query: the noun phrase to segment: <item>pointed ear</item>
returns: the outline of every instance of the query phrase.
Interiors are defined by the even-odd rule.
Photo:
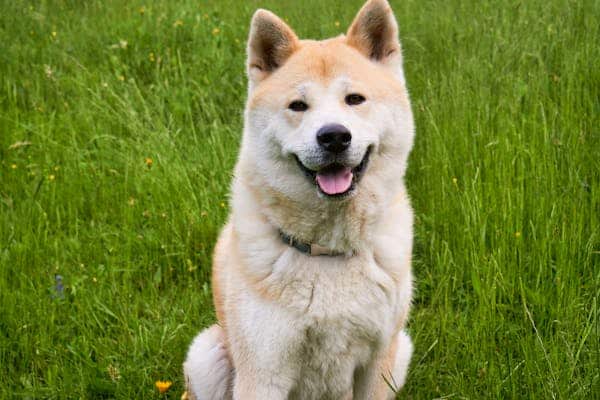
[[[384,64],[397,65],[401,68],[401,48],[398,36],[398,26],[389,3],[385,0],[369,0],[361,9],[355,18],[348,31],[346,40],[347,44],[355,48],[371,60]]]
[[[297,36],[289,26],[274,14],[266,10],[260,9],[255,12],[252,19],[247,48],[248,58],[247,62],[248,72],[251,83],[257,83],[264,79],[283,64],[298,47],[299,43]]]

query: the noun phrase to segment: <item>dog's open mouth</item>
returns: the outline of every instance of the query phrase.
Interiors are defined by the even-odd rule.
[[[296,161],[300,168],[310,180],[316,184],[321,193],[329,197],[343,197],[352,192],[362,176],[368,164],[371,148],[369,147],[360,163],[353,168],[340,163],[335,162],[327,165],[315,171],[308,168],[304,165],[296,155],[294,155]]]

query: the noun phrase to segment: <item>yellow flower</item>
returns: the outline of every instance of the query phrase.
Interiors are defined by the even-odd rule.
[[[181,400],[190,400],[190,399],[189,395],[187,391],[185,391],[181,396]]]
[[[118,78],[118,80],[123,81],[125,80],[125,77],[123,75],[119,75]]]
[[[51,174],[48,176],[49,181],[50,180],[51,181],[55,180],[55,175]]]
[[[521,233],[522,232],[519,231],[515,232],[515,236],[516,238],[520,238],[521,237]]]
[[[56,31],[52,31],[51,34],[51,35],[54,39],[55,37],[56,39],[57,33]]]
[[[148,168],[152,167],[153,163],[153,162],[152,158],[147,157],[146,159],[145,157],[145,162]]]
[[[146,10],[144,6],[141,6],[138,11],[140,11],[138,12],[142,15],[144,15],[144,14]]]
[[[336,27],[339,27],[340,26],[340,22],[339,21],[335,21],[335,23],[334,23]]]
[[[155,56],[153,52],[149,53],[149,60],[152,62],[156,61],[155,60]]]
[[[165,393],[169,390],[172,385],[172,382],[170,381],[160,381],[160,380],[155,382],[155,385],[158,390],[161,394]]]
[[[131,197],[128,199],[128,203],[130,206],[134,206],[136,201],[135,198]]]
[[[456,177],[453,177],[452,180],[453,184],[456,185],[457,185],[457,181],[458,181]]]
[[[11,169],[17,169],[17,164],[11,164]]]
[[[178,19],[178,20],[175,21],[173,25],[174,27],[178,27],[183,26],[184,22],[183,24],[183,21]]]
[[[212,34],[216,36],[217,35],[220,33],[220,29],[217,27],[215,27],[214,29],[213,27]]]

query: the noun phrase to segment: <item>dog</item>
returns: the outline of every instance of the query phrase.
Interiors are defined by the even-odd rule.
[[[411,303],[413,282],[411,267],[413,214],[403,180],[414,137],[414,123],[404,76],[397,23],[387,0],[368,0],[360,10],[345,35],[321,41],[300,40],[286,23],[269,11],[258,9],[252,18],[247,48],[248,93],[242,142],[231,189],[231,213],[214,249],[212,285],[218,323],[200,332],[191,345],[183,367],[189,398],[199,400],[227,399],[246,400],[323,399],[391,399],[405,381],[413,347],[405,328]]]

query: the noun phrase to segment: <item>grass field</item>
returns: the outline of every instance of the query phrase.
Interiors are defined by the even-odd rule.
[[[160,398],[153,382],[160,379],[175,382],[165,397],[177,400],[183,391],[181,365],[188,344],[197,331],[215,321],[209,278],[211,249],[227,214],[227,194],[242,125],[241,112],[245,98],[244,49],[250,15],[258,7],[270,8],[287,20],[302,37],[322,38],[344,31],[362,1],[124,1],[0,1],[0,398]],[[416,345],[408,382],[399,398],[418,399],[447,398],[600,399],[600,45],[600,2],[592,0],[463,1],[393,0],[401,31],[407,76],[417,124],[417,138],[407,178],[416,214],[415,270],[417,291],[409,328]],[[57,288],[56,274],[62,276],[63,289]]]

